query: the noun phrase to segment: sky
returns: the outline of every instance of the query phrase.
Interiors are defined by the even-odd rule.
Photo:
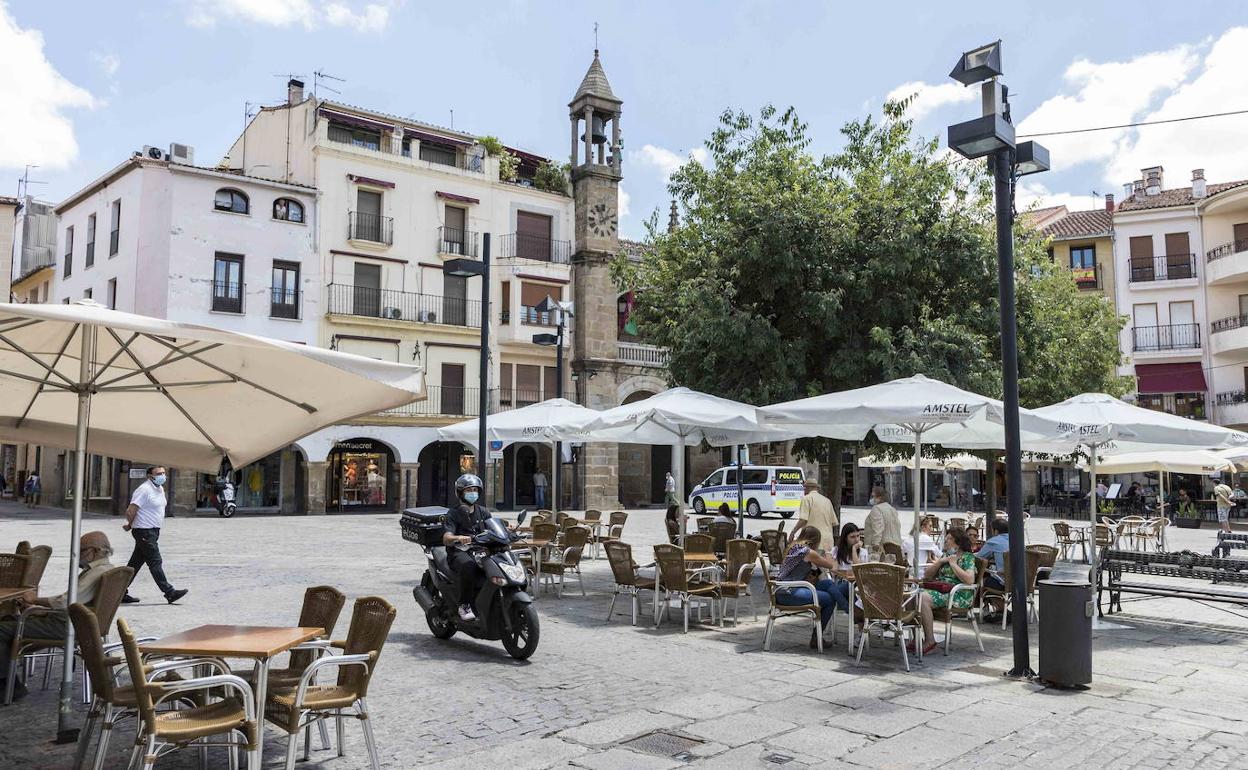
[[[28,163],[33,195],[59,202],[145,145],[191,144],[201,165],[215,165],[242,128],[246,105],[280,103],[292,73],[312,84],[314,70],[336,76],[324,97],[484,135],[560,160],[568,155],[567,105],[592,58],[596,22],[603,66],[622,105],[625,154],[620,230],[625,237],[643,237],[645,220],[658,209],[666,221],[668,175],[687,158],[706,159],[704,143],[724,110],[793,106],[808,125],[816,154],[836,152],[843,123],[878,111],[887,97],[917,94],[910,111],[920,135],[943,137],[946,126],[978,115],[978,91],[955,84],[947,75],[961,52],[1000,38],[1017,133],[1056,131],[1248,109],[1248,8],[1237,2],[997,2],[990,18],[967,4],[912,2],[861,3],[745,0],[603,3],[508,0],[427,3],[416,0],[172,0],[102,3],[97,0],[0,0],[0,195],[13,195]],[[1092,195],[1120,192],[1144,167],[1162,165],[1167,188],[1189,185],[1193,168],[1203,168],[1210,183],[1248,178],[1248,115],[1039,139],[1051,150],[1053,171],[1020,180],[1019,206],[1064,204],[1076,210],[1101,206]]]

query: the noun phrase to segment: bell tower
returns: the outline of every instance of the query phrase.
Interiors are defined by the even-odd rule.
[[[576,377],[579,403],[598,410],[619,405],[620,364],[617,360],[618,291],[610,272],[610,263],[620,251],[618,228],[618,205],[622,160],[622,145],[620,123],[622,102],[612,91],[595,48],[593,60],[569,105],[571,129],[571,176],[574,199],[574,253],[572,259],[572,277],[576,316],[573,338],[572,371]],[[619,508],[618,452],[614,444],[586,444],[581,451],[580,496],[583,507],[605,511]]]

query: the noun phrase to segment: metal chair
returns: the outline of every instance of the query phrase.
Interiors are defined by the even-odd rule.
[[[953,619],[966,617],[971,623],[980,652],[985,652],[980,633],[978,617],[981,612],[979,598],[984,589],[984,578],[987,568],[987,560],[976,558],[976,575],[974,584],[958,584],[950,591],[947,605],[941,608],[933,607],[933,621],[945,623],[944,635],[945,633],[944,654],[949,654],[953,632]],[[971,606],[966,608],[954,607],[956,595],[968,591],[972,593]]]
[[[732,598],[734,605],[734,625],[738,624],[739,602],[742,595],[749,596],[751,611],[757,621],[757,613],[750,587],[753,571],[758,558],[759,543],[753,540],[733,538],[727,541],[725,548],[726,558],[724,566],[725,578],[719,582],[721,601],[720,619],[722,624],[726,611],[727,599]]]
[[[686,552],[691,554],[706,553],[714,553],[714,537],[707,533],[695,533],[684,536],[683,547]]]
[[[632,625],[636,626],[640,600],[640,591],[645,590],[655,591],[656,579],[641,577],[638,573],[640,567],[632,560],[632,549],[630,545],[619,541],[613,541],[603,544],[611,567],[614,581],[613,594],[606,621],[610,622],[616,601],[621,593],[626,594],[630,597],[632,606]],[[647,567],[656,566],[652,563]]]
[[[786,539],[780,530],[762,530],[759,534],[762,552],[766,555],[769,566],[768,572],[772,573],[780,568],[785,556]]]
[[[690,569],[685,566],[684,551],[679,547],[666,544],[654,545],[655,560],[659,579],[659,589],[664,593],[664,613],[656,613],[655,628],[659,626],[663,614],[670,612],[670,604],[673,597],[681,600],[683,615],[683,631],[687,634],[690,605],[693,599],[704,598],[710,602],[713,622],[715,605],[720,598],[718,583],[694,579],[717,570],[715,567]]]
[[[876,562],[853,565],[857,594],[862,606],[864,624],[855,661],[860,663],[862,654],[868,642],[870,628],[875,627],[892,631],[898,640],[903,642],[900,646],[906,671],[911,671],[904,638],[909,629],[921,660],[920,624],[918,610],[912,594],[907,595],[905,581],[907,572],[904,567]]]
[[[725,554],[728,541],[732,539],[736,536],[736,524],[722,523],[712,523],[708,532],[711,536],[713,540],[713,552],[721,555]]]
[[[563,542],[556,552],[556,558],[541,560],[541,576],[553,585],[558,576],[557,596],[561,599],[566,573],[573,572],[577,575],[582,595],[586,595],[580,563],[585,548],[590,539],[590,530],[583,526],[575,526],[563,531]]]
[[[769,609],[764,634],[763,651],[769,651],[775,624],[778,619],[789,617],[809,617],[812,623],[818,652],[823,653],[823,625],[821,619],[821,608],[816,600],[816,590],[813,584],[807,581],[776,581],[768,569],[763,568],[764,578],[769,601]],[[791,590],[804,587],[809,590],[812,598],[811,603],[798,605],[782,604],[777,601],[777,591]]]

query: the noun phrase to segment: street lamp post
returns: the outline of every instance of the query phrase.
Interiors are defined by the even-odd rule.
[[[482,233],[482,257],[480,261],[466,258],[448,259],[443,265],[444,274],[464,278],[480,276],[482,280],[481,285],[480,340],[478,422],[478,472],[483,484],[481,496],[484,505],[486,498],[488,452],[487,427],[489,400],[489,349],[491,237],[489,233]]]
[[[539,313],[554,314],[557,320],[556,327],[556,334],[542,333],[534,334],[531,339],[535,344],[556,347],[556,398],[564,398],[564,339],[566,323],[566,317],[572,314],[570,302],[566,303],[558,301],[548,295],[534,309]],[[555,442],[552,469],[552,482],[554,491],[553,510],[559,510],[561,505],[561,479],[562,451],[561,442]]]
[[[1014,664],[1009,676],[1031,677],[1035,675],[1030,666],[1026,598],[1026,554],[1025,550],[1019,410],[1014,252],[1012,231],[1014,220],[1013,193],[1016,176],[1048,170],[1048,151],[1032,141],[1017,145],[1008,105],[1008,90],[1001,82],[1000,41],[963,53],[949,76],[967,86],[981,83],[982,117],[948,127],[948,146],[968,159],[986,157],[994,177],[1005,433],[1007,496],[1007,509],[1010,531],[1009,543]]]

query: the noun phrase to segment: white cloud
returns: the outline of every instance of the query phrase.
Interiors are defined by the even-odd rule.
[[[389,21],[391,6],[399,0],[382,3],[345,2],[341,0],[191,0],[186,20],[192,26],[211,29],[218,21],[228,20],[274,27],[288,27],[297,25],[310,29],[323,25],[350,28],[360,32],[376,32],[385,29]]]
[[[979,91],[973,88],[969,88],[957,83],[945,83],[936,85],[915,81],[901,84],[887,94],[886,100],[898,101],[914,96],[907,109],[908,116],[917,121],[935,110],[947,105],[975,101],[979,95]]]
[[[683,157],[675,152],[662,147],[646,144],[639,150],[630,152],[630,160],[635,163],[656,168],[661,172],[665,179],[671,175],[689,160],[693,160],[705,165],[709,159],[709,151],[704,147],[698,147],[690,151]]]
[[[1166,51],[1145,53],[1126,62],[1095,63],[1086,59],[1078,59],[1069,66],[1063,76],[1066,91],[1048,99],[1017,124],[1017,134],[1122,124],[1136,120],[1162,95],[1180,86],[1199,63],[1199,55],[1192,46],[1181,45]],[[1106,161],[1119,153],[1130,132],[1126,129],[1082,134],[1042,137],[1038,140],[1050,150],[1055,167],[1066,169],[1085,163]]]
[[[20,168],[27,164],[37,164],[47,168],[65,168],[76,158],[78,150],[73,124],[64,111],[76,109],[92,109],[100,103],[91,93],[65,79],[48,60],[44,52],[44,40],[40,31],[20,29],[4,4],[0,1],[0,51],[4,51],[3,75],[0,79],[0,104],[12,105],[21,112],[20,119],[9,120],[0,134],[0,167]]]
[[[622,185],[618,185],[618,199],[617,208],[618,216],[621,220],[626,217],[631,213],[631,197],[626,191]]]
[[[1020,180],[1017,187],[1015,204],[1017,209],[1020,213],[1035,206],[1037,208],[1045,208],[1064,205],[1071,211],[1080,211],[1094,209],[1102,207],[1104,203],[1103,199],[1088,194],[1084,195],[1050,191],[1043,183],[1034,181]]]
[[[121,63],[120,59],[116,54],[110,53],[93,53],[92,58],[95,63],[102,73],[108,78],[113,78],[118,71]]]

